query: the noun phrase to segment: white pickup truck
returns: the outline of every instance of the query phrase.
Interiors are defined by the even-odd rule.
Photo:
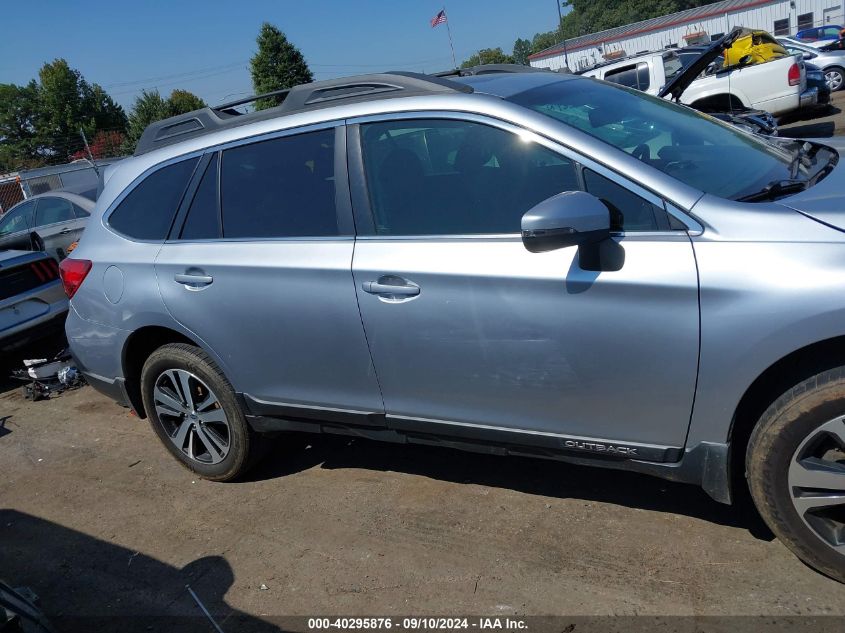
[[[653,52],[598,66],[582,74],[638,89],[654,95],[679,97],[680,102],[705,112],[718,112],[744,108],[766,111],[778,117],[799,108],[814,105],[817,98],[817,89],[806,90],[806,74],[803,60],[798,56],[785,57],[758,64],[721,68],[721,56],[709,61],[703,73],[699,71],[669,96],[663,89],[690,66],[693,59],[685,59],[686,55],[701,58],[701,51],[688,51],[682,49]]]

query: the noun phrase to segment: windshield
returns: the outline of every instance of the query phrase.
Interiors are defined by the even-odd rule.
[[[692,187],[724,198],[739,199],[759,191],[772,182],[800,178],[808,180],[830,163],[829,152],[818,152],[810,159],[794,160],[800,144],[789,140],[784,145],[768,141],[684,106],[637,91],[595,80],[575,80],[552,83],[512,96],[509,100],[559,120],[627,153]]]

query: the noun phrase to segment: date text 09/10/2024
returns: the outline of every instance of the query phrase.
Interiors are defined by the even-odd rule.
[[[384,629],[415,630],[451,630],[468,629],[506,631],[513,631],[524,630],[528,628],[524,620],[518,619],[491,617],[479,617],[475,618],[459,617],[452,618],[444,617],[406,617],[402,618],[378,617],[348,617],[344,618],[308,618],[308,630],[369,630]]]

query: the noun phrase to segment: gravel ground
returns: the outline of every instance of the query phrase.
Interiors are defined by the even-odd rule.
[[[479,614],[656,615],[761,614],[776,616],[845,614],[845,588],[801,564],[753,516],[713,502],[700,490],[643,476],[534,460],[474,455],[436,448],[385,445],[363,441],[294,438],[274,443],[272,452],[248,481],[226,485],[201,481],[173,462],[146,424],[87,387],[34,404],[9,387],[0,397],[2,481],[0,487],[0,575],[36,589],[48,614],[68,616],[124,614],[196,615],[196,607],[184,587],[187,582],[223,623],[278,615],[351,614]]]
[[[811,138],[821,138],[845,134],[845,96],[845,91],[840,91],[832,94],[830,106],[826,108],[820,108],[789,117],[779,125],[779,132],[781,136]]]

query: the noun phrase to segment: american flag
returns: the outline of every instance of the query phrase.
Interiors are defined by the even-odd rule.
[[[443,23],[447,22],[447,19],[445,9],[442,9],[431,21],[431,27],[433,28]]]

